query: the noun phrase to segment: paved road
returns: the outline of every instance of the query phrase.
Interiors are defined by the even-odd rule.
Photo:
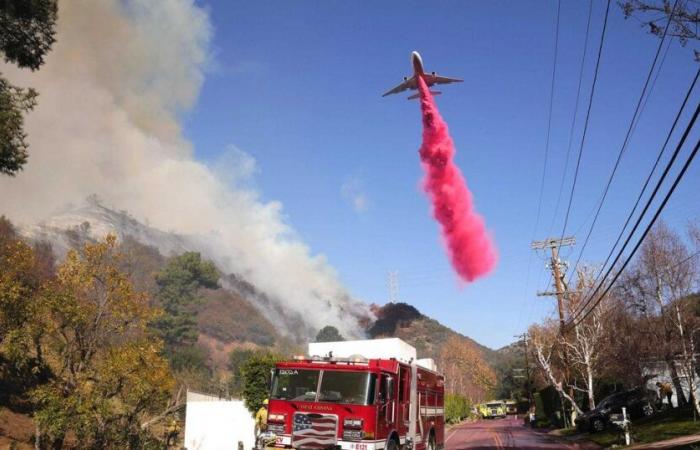
[[[581,449],[598,448],[595,446],[589,446],[573,443],[564,443],[551,437],[544,433],[535,431],[522,425],[522,418],[509,417],[505,419],[484,420],[460,425],[449,430],[446,436],[446,450],[485,450],[518,449],[528,450],[541,449]]]

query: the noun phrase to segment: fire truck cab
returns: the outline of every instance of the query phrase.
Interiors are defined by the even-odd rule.
[[[444,448],[444,377],[436,372],[433,360],[417,360],[415,349],[398,338],[358,341],[350,341],[309,344],[309,355],[278,363],[273,371],[268,413],[268,433],[274,434],[275,447],[300,449],[389,450],[438,450]]]

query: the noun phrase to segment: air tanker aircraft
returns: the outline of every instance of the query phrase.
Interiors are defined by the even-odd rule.
[[[450,78],[438,75],[434,72],[426,73],[423,68],[423,63],[420,54],[416,51],[411,52],[411,61],[414,71],[413,77],[404,77],[404,81],[402,83],[383,94],[383,97],[405,91],[409,89],[414,90],[418,89],[417,77],[422,77],[428,87],[438,84],[446,84],[463,81],[462,79]],[[418,93],[408,97],[409,100],[417,98],[421,95]],[[436,91],[430,91],[434,95],[438,95],[442,92]]]

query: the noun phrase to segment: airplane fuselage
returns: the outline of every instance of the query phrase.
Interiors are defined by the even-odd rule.
[[[414,71],[415,75],[419,76],[424,74],[423,64],[422,59],[420,55],[417,51],[413,51],[411,54],[411,61]]]

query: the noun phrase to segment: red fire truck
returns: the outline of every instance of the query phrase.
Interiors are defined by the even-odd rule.
[[[378,345],[372,350],[366,343],[388,340],[356,341],[357,345],[347,342],[343,343],[344,348],[368,349],[369,359],[357,354],[340,357],[333,356],[332,352],[323,357],[296,357],[291,361],[278,363],[274,369],[268,411],[268,432],[275,435],[275,447],[304,449],[387,450],[436,450],[444,448],[444,378],[421,360],[409,359],[404,361],[397,357],[375,358]]]

